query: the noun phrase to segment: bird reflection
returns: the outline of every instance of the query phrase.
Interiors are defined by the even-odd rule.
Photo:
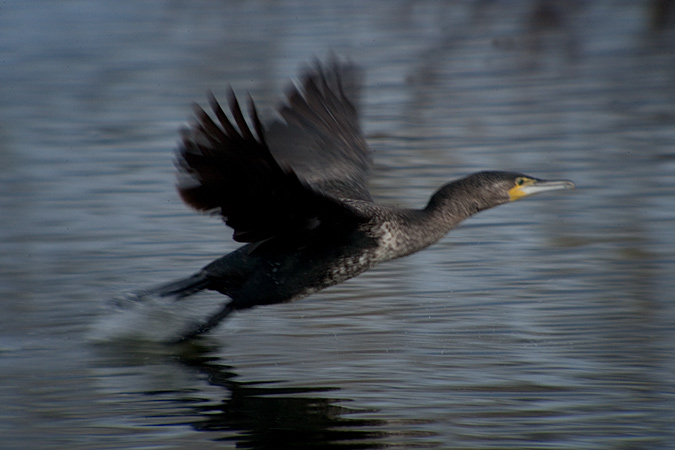
[[[217,404],[202,405],[186,400],[191,409],[197,413],[198,419],[189,423],[195,430],[226,434],[215,439],[236,442],[237,448],[275,449],[314,448],[365,449],[390,448],[389,438],[405,436],[398,423],[395,432],[387,420],[378,418],[365,418],[357,416],[376,414],[377,410],[367,410],[347,407],[341,404],[346,400],[330,396],[330,392],[335,392],[339,388],[327,387],[284,387],[280,381],[241,382],[236,380],[237,375],[233,367],[220,364],[216,358],[209,356],[211,349],[203,345],[185,344],[175,360],[180,364],[203,375],[209,384],[222,389],[224,399]],[[414,433],[418,439],[420,433]]]

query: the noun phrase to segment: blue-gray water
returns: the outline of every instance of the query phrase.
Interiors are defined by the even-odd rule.
[[[675,449],[675,31],[673,14],[658,16],[658,2],[452,1],[220,1],[44,1],[6,2],[0,7],[0,442],[2,449],[225,448],[438,448]],[[295,303],[241,312],[196,346],[166,347],[151,338],[177,331],[183,318],[223,299],[207,294],[183,305],[152,305],[122,314],[105,303],[120,293],[184,276],[235,247],[228,231],[217,218],[200,216],[187,209],[175,194],[172,160],[179,127],[190,117],[190,102],[203,101],[209,88],[222,97],[230,83],[240,95],[250,91],[267,117],[300,64],[333,51],[363,65],[367,75],[362,120],[377,161],[371,190],[382,202],[422,207],[431,191],[448,180],[481,169],[517,170],[542,178],[572,178],[579,189],[537,197],[481,213],[424,252],[383,265],[358,278]]]

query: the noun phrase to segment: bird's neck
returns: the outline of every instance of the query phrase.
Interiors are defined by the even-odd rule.
[[[410,254],[420,250],[436,242],[465,219],[485,209],[496,205],[490,204],[471,186],[470,181],[462,179],[443,186],[433,194],[425,208],[420,210],[408,210],[402,211],[398,222],[398,239],[396,257]]]
[[[438,189],[431,197],[427,205],[423,210],[427,217],[428,222],[437,224],[447,232],[453,228],[462,221],[475,214],[485,209],[496,206],[494,202],[487,199],[483,189],[479,189],[474,185],[472,177],[468,177],[447,184]]]

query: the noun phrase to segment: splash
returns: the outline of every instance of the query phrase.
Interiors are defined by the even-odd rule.
[[[135,291],[122,293],[108,301],[100,318],[93,325],[88,337],[95,342],[130,341],[160,343],[174,342],[186,331],[202,321],[221,306],[222,301],[215,301],[207,295],[198,295],[188,298],[178,299],[172,296],[160,296],[147,291]]]

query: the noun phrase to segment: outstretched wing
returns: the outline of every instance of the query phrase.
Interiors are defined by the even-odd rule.
[[[358,219],[356,212],[336,199],[313,188],[303,181],[289,168],[282,168],[270,153],[261,124],[252,101],[249,106],[252,129],[247,123],[234,93],[230,91],[229,104],[232,121],[212,95],[210,101],[215,120],[199,106],[195,106],[196,123],[182,132],[182,142],[177,155],[177,165],[179,172],[178,190],[183,200],[197,210],[220,213],[227,225],[234,229],[234,239],[240,242],[256,242],[280,235],[306,233],[316,229],[325,223],[347,225],[357,223]]]
[[[337,197],[372,201],[367,185],[367,178],[371,163],[371,152],[361,132],[357,110],[362,82],[362,73],[354,64],[339,61],[333,56],[324,67],[318,61],[311,67],[304,70],[298,86],[292,86],[287,95],[286,103],[279,110],[280,118],[265,129],[271,152],[280,163],[289,165],[304,180],[317,189]]]

